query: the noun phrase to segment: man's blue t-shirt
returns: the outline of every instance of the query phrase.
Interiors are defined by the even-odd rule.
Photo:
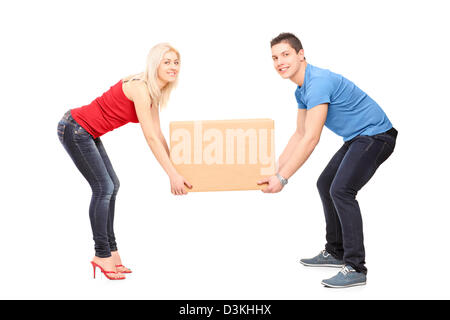
[[[307,64],[303,85],[297,87],[295,94],[298,104],[298,108],[306,109],[308,110],[320,104],[328,103],[328,112],[325,126],[338,135],[343,137],[345,142],[359,135],[374,135],[387,131],[393,127],[386,115],[379,105],[353,83],[339,74]]]

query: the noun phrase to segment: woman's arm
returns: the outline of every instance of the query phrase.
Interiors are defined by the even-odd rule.
[[[158,108],[152,108],[151,113],[152,111],[154,121],[154,125],[156,129],[157,127],[158,137],[166,151],[166,152],[170,159],[170,152],[168,146],[168,145],[164,136],[161,129],[160,124],[159,110],[156,109]]]
[[[129,88],[128,93],[134,102],[137,115],[139,121],[144,135],[147,142],[155,157],[169,177],[171,182],[172,193],[179,195],[180,194],[186,194],[186,190],[184,188],[184,184],[191,188],[191,186],[187,180],[178,173],[171,162],[168,148],[166,141],[162,142],[161,137],[162,133],[159,124],[159,111],[156,107],[152,107],[150,97],[149,97],[146,85],[141,81],[137,81],[128,87]]]
[[[170,159],[170,152],[168,146],[168,145],[164,136],[160,130],[159,137],[159,138],[165,149],[167,154],[169,157]]]

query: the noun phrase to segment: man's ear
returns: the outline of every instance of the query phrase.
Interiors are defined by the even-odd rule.
[[[300,61],[304,62],[303,61],[305,60],[304,53],[304,49],[300,49],[298,53],[298,55],[300,59]]]

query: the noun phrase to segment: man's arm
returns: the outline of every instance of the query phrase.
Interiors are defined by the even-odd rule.
[[[298,109],[297,120],[297,127],[295,132],[290,139],[284,150],[280,156],[278,162],[278,167],[277,171],[281,170],[284,166],[286,162],[290,157],[303,137],[305,132],[305,121],[307,112],[306,109]]]
[[[281,168],[277,171],[283,178],[288,179],[300,168],[309,157],[318,143],[319,142],[321,133],[326,120],[328,108],[328,104],[320,104],[306,111],[306,117],[304,123],[304,133],[302,139],[292,147],[292,151]],[[276,193],[282,190],[283,186],[277,176],[272,176],[258,182],[260,185],[268,182],[268,186],[264,189],[262,191],[266,193]]]
[[[326,120],[328,108],[328,104],[322,104],[308,110],[305,121],[305,132],[303,137],[294,150],[284,166],[279,170],[279,174],[284,178],[289,179],[304,163],[309,157],[319,142],[322,130]]]

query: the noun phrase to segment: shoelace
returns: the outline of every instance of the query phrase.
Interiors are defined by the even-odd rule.
[[[325,251],[327,250],[322,250],[322,254],[324,258],[326,258],[330,256],[331,255],[327,252]]]
[[[349,270],[347,266],[344,266],[341,270],[340,272],[345,276],[349,273],[353,271]]]

